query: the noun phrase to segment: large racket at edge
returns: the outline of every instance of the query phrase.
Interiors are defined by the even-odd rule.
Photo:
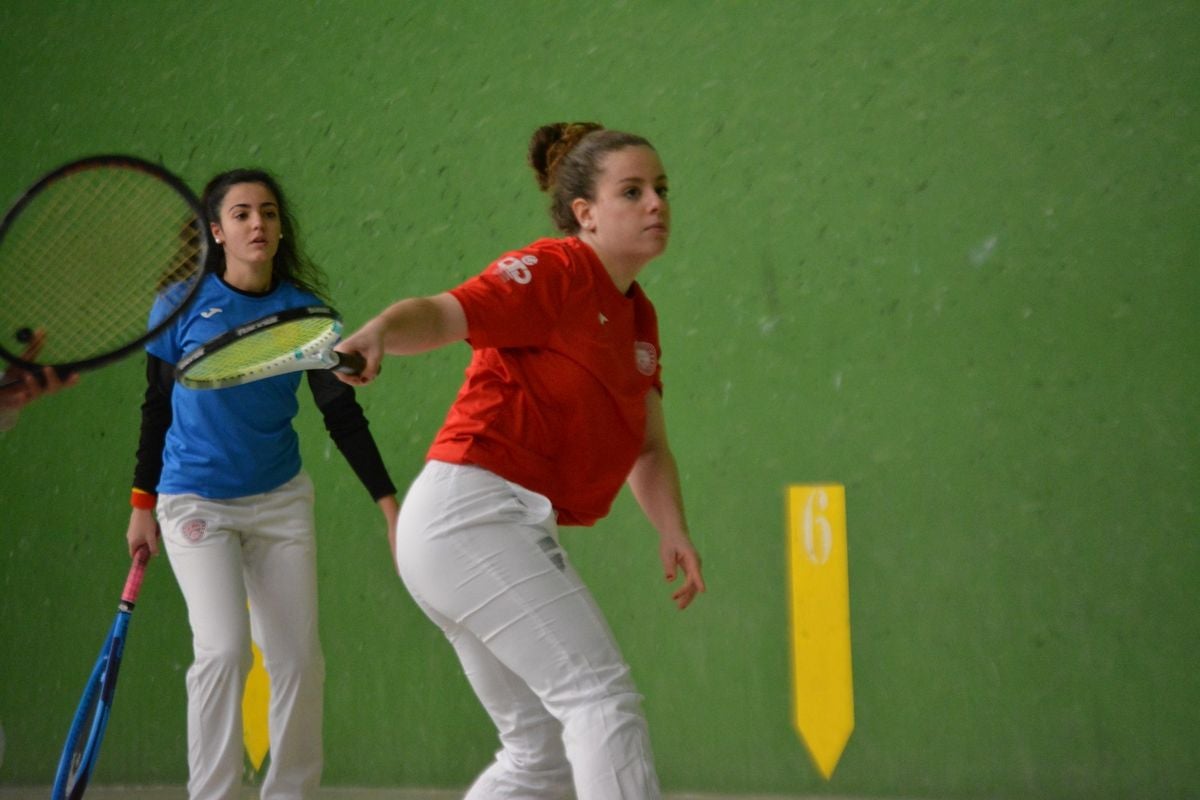
[[[0,358],[36,372],[47,365],[62,374],[100,367],[135,351],[171,323],[193,298],[205,270],[209,246],[200,203],[185,183],[159,165],[128,155],[103,155],[71,162],[44,175],[20,196],[0,222]],[[160,304],[154,327],[148,327],[149,313],[156,301]]]

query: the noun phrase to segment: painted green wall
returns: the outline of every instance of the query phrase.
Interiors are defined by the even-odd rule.
[[[602,525],[566,534],[567,545],[609,615],[643,692],[666,789],[955,798],[1179,798],[1200,793],[1197,593],[1200,570],[1200,321],[1200,7],[1192,0],[1057,2],[385,2],[4,2],[0,7],[0,197],[12,197],[44,170],[88,152],[126,151],[161,160],[197,187],[215,170],[252,163],[276,170],[293,196],[312,254],[329,270],[337,303],[354,326],[395,297],[443,290],[550,227],[523,156],[528,134],[543,121],[589,118],[647,134],[659,146],[672,180],[676,226],[670,250],[643,277],[662,319],[668,420],[711,590],[691,611],[675,613],[658,571],[654,536],[625,494]],[[142,370],[133,360],[87,376],[83,387],[34,406],[0,444],[0,721],[8,737],[0,784],[45,783],[124,572],[123,536]],[[318,495],[323,634],[328,665],[327,784],[464,786],[495,749],[493,735],[440,635],[418,612],[391,571],[378,515],[306,405],[299,424]],[[789,724],[783,486],[818,479],[847,485],[857,726],[831,784],[820,780]],[[184,607],[165,560],[152,565],[138,610],[98,781],[181,782],[185,776],[184,673],[191,656]],[[457,385],[468,352],[464,346],[392,364],[362,398],[398,483],[410,481]]]

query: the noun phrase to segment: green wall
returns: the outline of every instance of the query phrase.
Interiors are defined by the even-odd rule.
[[[597,528],[566,533],[566,544],[612,620],[643,693],[666,789],[945,798],[1182,798],[1200,794],[1199,594],[1200,326],[1200,8],[1194,0],[1055,2],[390,2],[5,2],[0,6],[0,197],[12,197],[44,170],[88,152],[123,151],[161,160],[198,188],[215,170],[256,163],[280,174],[351,326],[393,298],[442,290],[550,228],[523,153],[529,133],[544,121],[588,118],[647,134],[659,147],[673,182],[675,230],[669,252],[643,275],[662,317],[667,415],[710,593],[679,615],[659,574],[654,536],[626,494]],[[136,359],[87,376],[82,387],[34,406],[0,445],[0,721],[8,737],[0,784],[45,783],[125,570],[124,534],[142,371]],[[495,740],[442,637],[418,612],[391,571],[379,517],[306,404],[298,425],[318,492],[322,627],[329,668],[326,784],[464,786],[490,756]],[[783,487],[821,479],[847,485],[857,727],[831,783],[822,782],[790,727]],[[185,776],[184,677],[191,651],[183,605],[165,559],[152,565],[136,616],[99,782],[182,782]],[[457,386],[468,352],[462,346],[392,364],[362,398],[398,484],[407,485]]]

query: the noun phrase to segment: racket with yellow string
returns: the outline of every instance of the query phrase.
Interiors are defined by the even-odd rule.
[[[360,374],[366,363],[358,354],[336,352],[333,348],[340,340],[343,327],[337,312],[328,306],[306,306],[281,311],[231,329],[185,355],[176,366],[176,380],[180,385],[193,389],[217,389],[240,385],[291,372],[325,369],[350,374]]]

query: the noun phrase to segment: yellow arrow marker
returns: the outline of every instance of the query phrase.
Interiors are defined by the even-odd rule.
[[[269,678],[259,646],[252,642],[253,664],[246,681],[242,702],[243,716],[243,735],[245,749],[255,772],[259,771],[269,748],[268,712],[270,692]]]
[[[807,748],[811,758],[825,779],[830,780],[854,727],[848,576],[844,486],[837,484],[793,485],[788,488],[788,548],[790,587],[791,652],[793,693],[793,724]]]

